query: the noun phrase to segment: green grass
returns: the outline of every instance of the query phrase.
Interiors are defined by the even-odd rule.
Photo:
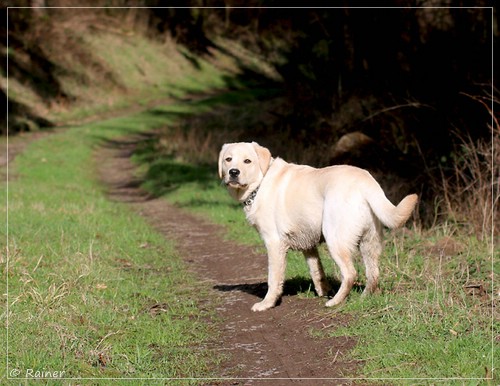
[[[375,382],[406,383],[411,379],[429,378],[437,382],[443,378],[460,378],[466,384],[481,384],[481,379],[491,377],[497,364],[492,360],[498,355],[498,346],[494,331],[498,331],[498,324],[492,325],[492,275],[498,274],[498,265],[493,266],[490,246],[460,232],[460,227],[450,225],[428,230],[401,230],[386,233],[387,242],[381,261],[380,293],[363,299],[358,291],[353,291],[345,304],[337,308],[317,310],[331,327],[310,333],[315,336],[344,335],[356,337],[358,344],[349,355],[351,359],[362,364],[356,377],[371,379]],[[226,226],[227,238],[253,246],[265,254],[262,243],[256,231],[247,224],[242,207],[232,200],[218,179],[214,143],[207,147],[205,156],[199,154],[188,156],[182,149],[181,142],[191,138],[189,145],[193,147],[197,135],[180,135],[176,129],[164,130],[159,142],[145,144],[135,157],[144,177],[144,187],[183,208],[205,216],[213,222]],[[289,252],[286,281],[293,286],[300,282],[299,296],[312,296],[308,270],[301,253]],[[227,111],[221,114],[203,115],[200,119],[192,118],[180,125],[182,129],[199,134],[208,127],[221,128],[233,112]],[[326,272],[331,277],[339,278],[339,272],[323,248],[321,252]],[[364,268],[358,258],[356,263],[361,287],[364,283]],[[220,137],[233,141],[237,136],[229,130],[222,130]],[[245,105],[235,108],[237,114],[259,106]],[[350,321],[347,325],[335,328],[337,318]],[[441,248],[446,240],[448,247]]]
[[[215,337],[207,321],[209,315],[196,302],[203,290],[188,273],[172,245],[123,205],[108,201],[96,179],[95,153],[105,141],[121,136],[152,129],[193,111],[193,107],[175,105],[127,117],[70,129],[32,143],[12,164],[9,173],[15,177],[9,182],[9,234],[8,257],[2,253],[3,285],[8,274],[8,312],[1,316],[8,325],[8,370],[20,370],[20,379],[31,369],[43,371],[65,371],[64,376],[70,378],[186,378],[213,375],[220,358],[204,349],[204,345]],[[5,203],[5,189],[1,198]]]
[[[397,232],[387,238],[394,243],[387,246],[381,263],[382,267],[381,294],[363,299],[359,296],[354,296],[333,315],[351,314],[352,322],[347,326],[331,331],[327,335],[349,335],[357,337],[358,344],[350,355],[353,359],[365,362],[360,376],[367,378],[456,378],[471,379],[468,384],[478,384],[477,379],[490,377],[494,368],[493,359],[498,353],[498,347],[494,342],[492,327],[491,288],[491,257],[487,248],[471,239],[467,250],[453,257],[432,255],[425,244],[436,236],[439,230],[432,230],[433,234],[420,235],[412,233]],[[484,284],[486,292],[467,291],[467,284]],[[477,262],[482,265],[482,271],[465,273],[460,267],[473,267]]]

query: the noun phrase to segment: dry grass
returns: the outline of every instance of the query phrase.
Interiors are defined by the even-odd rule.
[[[484,105],[488,110],[492,118],[491,124],[488,125],[491,131],[491,140],[473,140],[469,137],[459,137],[462,143],[459,150],[453,175],[447,178],[442,175],[442,191],[443,203],[447,216],[461,226],[466,228],[468,232],[478,237],[481,241],[485,241],[498,235],[498,229],[500,229],[500,219],[496,213],[500,196],[500,127],[497,119],[492,112],[491,100],[489,105],[482,98],[474,98]]]

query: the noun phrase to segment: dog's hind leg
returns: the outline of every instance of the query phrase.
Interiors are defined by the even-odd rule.
[[[360,250],[365,265],[367,282],[363,295],[374,293],[377,289],[379,274],[379,258],[382,252],[383,246],[383,237],[381,223],[377,220],[362,237],[360,241]]]
[[[351,290],[357,277],[357,273],[351,259],[351,253],[348,249],[332,248],[329,247],[330,254],[340,268],[341,276],[341,285],[338,291],[333,298],[329,300],[326,304],[327,307],[338,305],[344,301]]]
[[[356,233],[351,230],[356,228],[344,223],[342,228],[331,224],[324,224],[323,232],[328,249],[331,256],[338,266],[341,274],[341,285],[335,296],[326,303],[327,307],[335,306],[343,302],[352,288],[357,277],[357,273],[352,260],[352,254],[356,245],[358,237]]]
[[[310,249],[303,252],[307,262],[314,285],[316,291],[319,297],[326,296],[330,290],[330,286],[325,276],[321,261],[319,255],[317,248],[314,247]]]
[[[261,302],[255,303],[252,307],[252,311],[264,311],[274,307],[282,295],[284,286],[286,265],[286,256],[287,248],[283,247],[279,241],[271,242],[266,243],[266,246],[268,254],[268,290],[266,296]]]

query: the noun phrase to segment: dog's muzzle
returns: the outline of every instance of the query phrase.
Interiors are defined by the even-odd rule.
[[[231,178],[232,179],[236,179],[240,174],[240,170],[238,169],[233,168],[229,170],[229,174]]]
[[[233,188],[237,188],[241,189],[246,187],[248,185],[241,183],[241,182],[239,178],[240,174],[240,170],[235,168],[233,168],[228,171],[228,177],[225,182],[226,185],[231,187]]]
[[[229,177],[227,182],[225,184],[233,187],[239,186],[241,185],[239,181],[240,170],[235,168],[233,168],[228,171]]]

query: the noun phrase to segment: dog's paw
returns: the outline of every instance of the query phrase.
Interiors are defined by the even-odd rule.
[[[256,303],[251,307],[252,311],[256,312],[265,311],[269,309],[274,307],[274,304],[269,302],[263,301]]]
[[[325,303],[325,306],[328,307],[333,307],[338,305],[344,302],[345,298],[342,299],[334,297],[335,298],[331,299]]]

